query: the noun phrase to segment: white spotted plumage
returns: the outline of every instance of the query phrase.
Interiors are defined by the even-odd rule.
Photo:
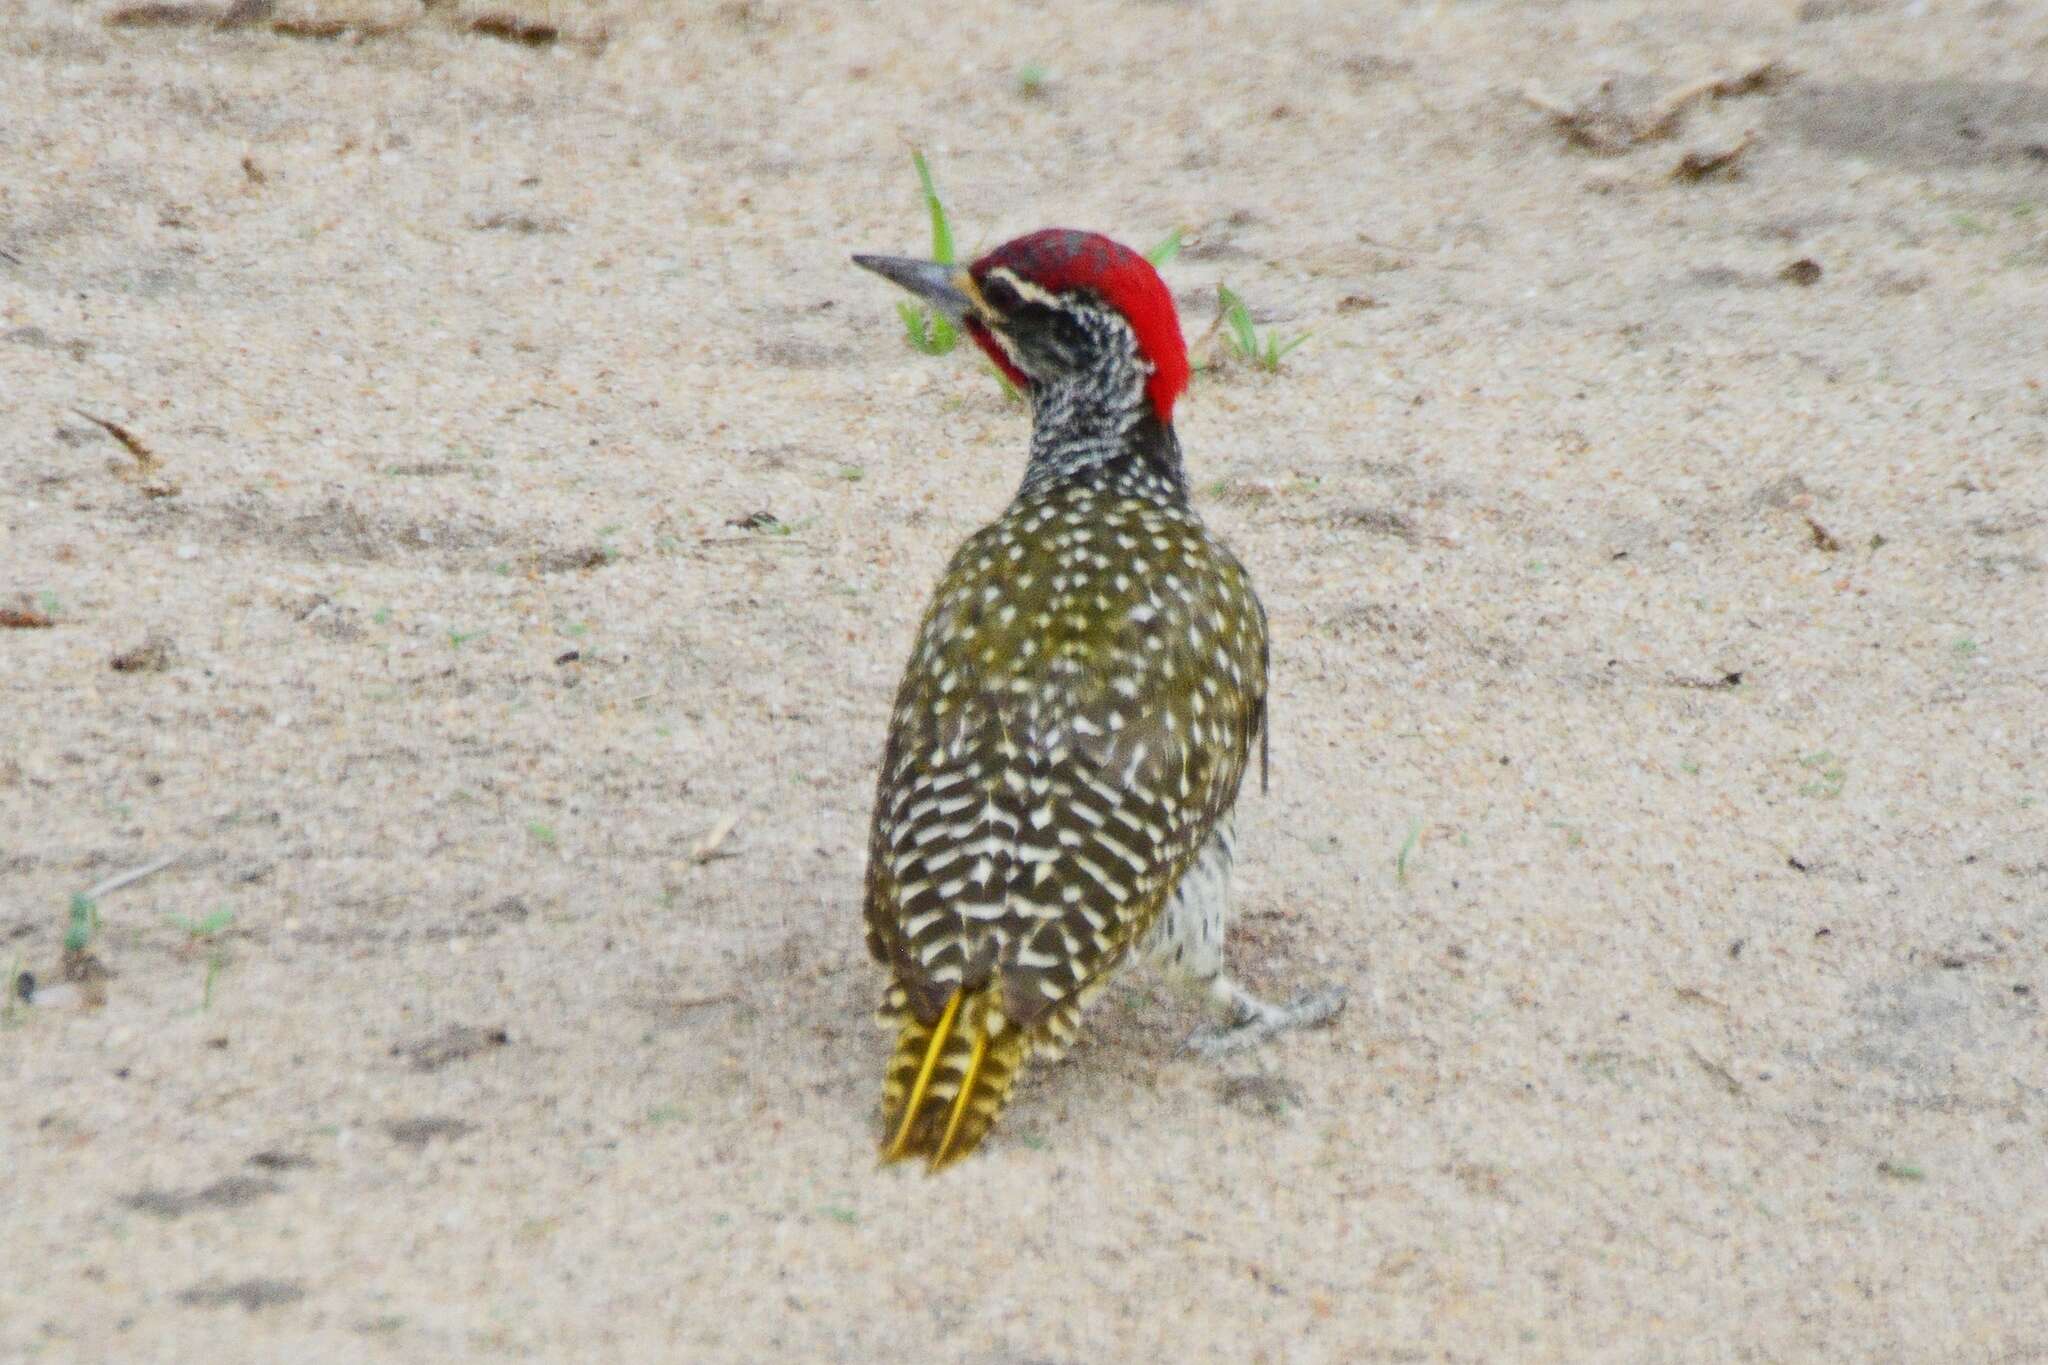
[[[1153,925],[1233,803],[1264,714],[1265,617],[1243,569],[1187,504],[1171,430],[1153,423],[1134,444],[1054,478],[1029,479],[1007,514],[962,545],[934,596],[895,707],[872,831],[868,919],[871,945],[911,996],[929,1008],[955,985],[1000,980],[1005,1015],[1025,1029],[1111,972]],[[1113,563],[1096,545],[1142,543],[1158,563],[1155,572],[1105,572]]]
[[[1244,569],[1193,511],[1170,414],[1189,372],[1170,293],[1143,257],[1098,235],[1051,229],[1007,243],[966,269],[894,258],[857,259],[948,312],[1033,404],[1031,453],[1020,489],[1003,516],[963,543],[933,594],[893,708],[871,827],[865,915],[869,948],[890,974],[881,1013],[899,1035],[884,1081],[885,1161],[922,1154],[937,1168],[972,1150],[996,1119],[1027,1056],[1062,1051],[1074,1039],[1083,1007],[1122,963],[1141,951],[1206,981],[1237,1022],[1269,1030],[1328,1016],[1263,1006],[1222,973],[1221,942],[1231,850],[1230,819],[1247,764],[1266,727],[1266,617]]]

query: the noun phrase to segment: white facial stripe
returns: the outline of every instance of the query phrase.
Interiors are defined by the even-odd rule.
[[[997,267],[987,272],[990,279],[1001,279],[1012,287],[1025,300],[1047,306],[1062,306],[1055,295],[1031,282],[1022,278],[1006,267]]]
[[[1016,290],[1020,298],[1048,306],[1060,306],[1050,293],[1023,279],[1007,268],[999,267],[987,272],[990,280],[1000,279]],[[984,330],[999,346],[1011,365],[1018,373],[1027,375],[1031,373],[1024,364],[1019,350],[999,325],[988,325]],[[992,321],[1000,316],[994,310],[989,308],[977,289],[976,301],[982,305],[980,311]]]

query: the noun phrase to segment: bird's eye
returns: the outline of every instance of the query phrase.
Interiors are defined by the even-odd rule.
[[[1020,294],[1010,283],[999,277],[993,277],[981,282],[981,292],[984,299],[991,308],[999,312],[1007,313],[1018,307],[1022,301]]]

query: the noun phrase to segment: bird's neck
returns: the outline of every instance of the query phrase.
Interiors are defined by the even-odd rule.
[[[1131,492],[1181,504],[1187,500],[1187,488],[1178,440],[1169,422],[1160,421],[1142,387],[1106,386],[1077,382],[1035,386],[1032,395],[1034,419],[1029,460],[1019,497],[1029,497],[1071,481],[1129,483]]]

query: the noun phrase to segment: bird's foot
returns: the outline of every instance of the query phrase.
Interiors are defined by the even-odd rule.
[[[1283,1032],[1317,1026],[1333,1020],[1345,1007],[1348,992],[1340,986],[1305,992],[1282,1006],[1261,1000],[1227,977],[1220,974],[1211,990],[1230,1012],[1228,1022],[1198,1030],[1183,1043],[1183,1052],[1216,1061],[1259,1046]]]

